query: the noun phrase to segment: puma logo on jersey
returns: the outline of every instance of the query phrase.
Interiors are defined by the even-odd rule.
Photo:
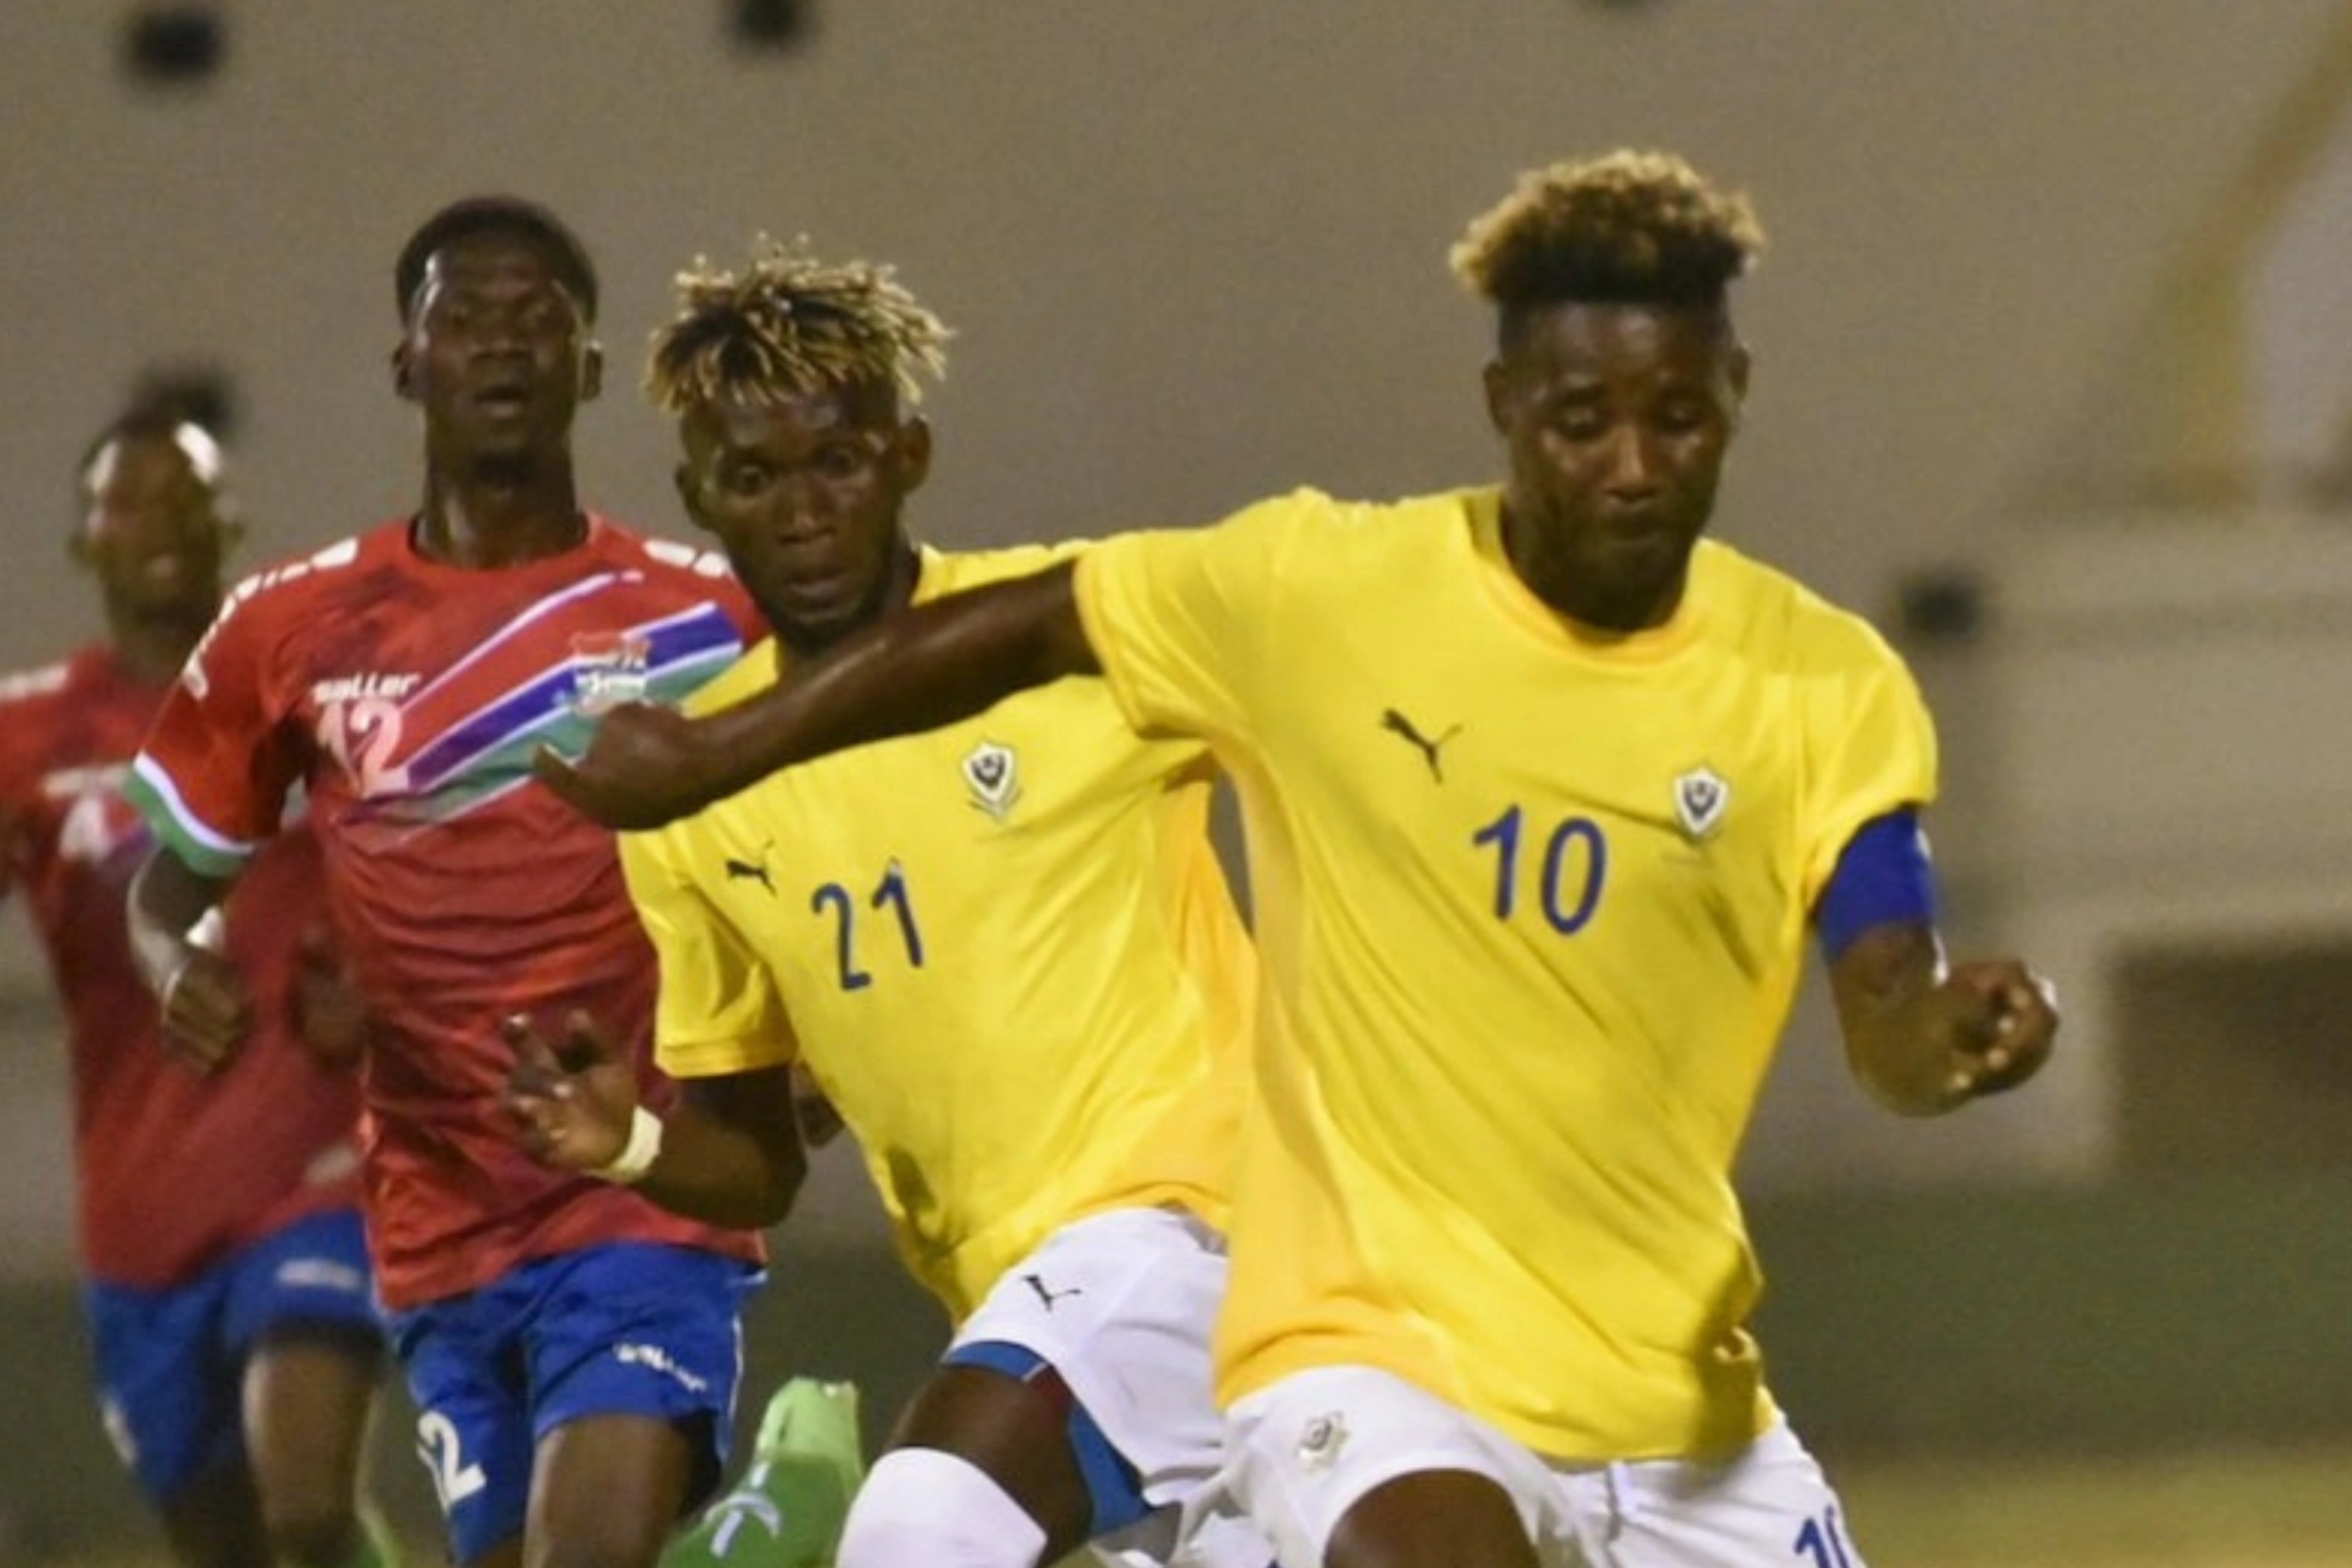
[[[730,881],[756,881],[772,897],[776,891],[766,863],[766,852],[763,847],[757,860],[728,857],[723,861],[724,876]]]
[[[1046,1309],[1051,1312],[1057,1300],[1071,1298],[1084,1294],[1083,1288],[1075,1287],[1059,1292],[1053,1291],[1037,1273],[1028,1273],[1020,1276],[1037,1296]]]
[[[1399,736],[1422,754],[1435,780],[1443,784],[1444,780],[1441,759],[1441,749],[1459,733],[1462,727],[1458,722],[1434,739],[1426,737],[1413,722],[1397,710],[1391,708],[1383,710],[1380,722],[1383,730]]]

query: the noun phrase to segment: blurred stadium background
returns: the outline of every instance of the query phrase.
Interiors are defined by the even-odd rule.
[[[455,194],[507,188],[548,201],[596,248],[613,374],[579,432],[588,494],[609,511],[673,532],[667,432],[632,394],[639,351],[678,265],[772,233],[885,258],[961,332],[934,414],[941,457],[915,520],[941,542],[974,544],[1200,519],[1296,482],[1371,495],[1484,478],[1494,466],[1476,389],[1484,323],[1444,273],[1445,247],[1522,167],[1624,142],[1669,145],[1755,196],[1775,245],[1739,305],[1760,368],[1720,530],[1881,619],[1912,655],[1944,724],[1948,799],[1935,818],[1960,937],[2024,950],[2056,975],[2070,1008],[2063,1061],[2024,1096],[1930,1126],[1881,1116],[1846,1085],[1818,994],[1802,1003],[1749,1152],[1747,1191],[1772,1288],[1761,1327],[1781,1396],[1845,1486],[1858,1537],[1877,1568],[2158,1564],[2286,1568],[2352,1558],[2352,5],[2343,0],[1461,0],[1411,8],[1324,0],[1029,0],[990,7],[918,0],[404,0],[398,5],[9,0],[0,21],[0,311],[1,667],[38,663],[95,626],[63,550],[74,456],[134,386],[180,382],[222,410],[256,530],[249,561],[336,536],[413,504],[416,435],[388,389],[392,255],[418,219]],[[73,1293],[65,1072],[30,942],[11,919],[0,960],[0,1563],[137,1562],[155,1540],[98,1435]],[[755,1391],[793,1369],[859,1376],[878,1429],[940,1338],[938,1318],[898,1277],[856,1168],[829,1157],[812,1202],[779,1235],[778,1282],[754,1326]],[[377,1460],[402,1525],[430,1541],[429,1503],[396,1404]]]

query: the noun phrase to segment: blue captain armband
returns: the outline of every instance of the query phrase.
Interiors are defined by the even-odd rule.
[[[1894,923],[1934,924],[1937,914],[1937,893],[1926,839],[1914,809],[1902,808],[1875,818],[1858,829],[1843,849],[1833,876],[1815,907],[1814,921],[1825,958],[1835,962],[1860,934],[1874,926]]]

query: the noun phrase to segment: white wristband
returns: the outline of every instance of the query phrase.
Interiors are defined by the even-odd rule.
[[[611,1162],[586,1173],[597,1179],[621,1185],[634,1185],[647,1175],[659,1155],[664,1132],[664,1120],[641,1104],[634,1110],[627,1140],[622,1150]]]

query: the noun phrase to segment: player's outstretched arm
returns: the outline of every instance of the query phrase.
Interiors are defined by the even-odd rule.
[[[195,871],[168,847],[157,848],[134,876],[126,905],[131,953],[145,981],[161,1002],[166,1041],[205,1072],[216,1071],[229,1063],[253,1025],[254,1004],[243,975],[203,934],[217,927],[217,913],[233,882]]]
[[[658,1119],[639,1105],[635,1068],[601,1024],[576,1010],[566,1019],[560,1050],[526,1017],[510,1018],[502,1030],[516,1055],[503,1100],[523,1149],[552,1167],[627,1183],[662,1208],[709,1223],[743,1229],[766,1228],[783,1220],[808,1173],[789,1067],[775,1067],[684,1082],[685,1102]]]
[[[1948,965],[1934,926],[1902,921],[1871,927],[1854,938],[1829,966],[1850,1069],[1875,1097],[1899,1114],[1937,1115],[1975,1098],[2017,1087],[2038,1072],[2052,1052],[2059,1019],[2051,984],[2016,958]]]
[[[1065,563],[1034,575],[979,588],[884,618],[797,669],[792,678],[734,707],[698,718],[637,705],[607,713],[587,753],[575,763],[543,750],[535,762],[539,777],[576,808],[608,827],[641,831],[685,816],[785,766],[877,740],[931,729],[982,711],[1010,694],[1065,676],[1101,672],[1076,610],[1072,566]]]

